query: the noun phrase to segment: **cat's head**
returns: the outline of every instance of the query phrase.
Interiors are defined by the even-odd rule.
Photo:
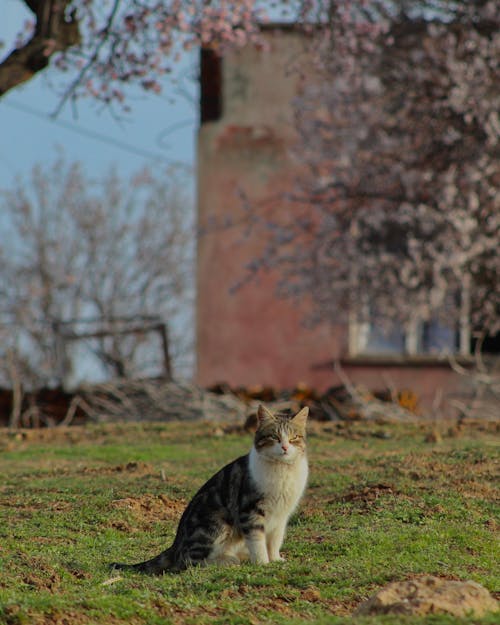
[[[309,410],[306,406],[294,416],[274,414],[260,404],[257,414],[258,426],[255,433],[254,444],[256,451],[266,459],[287,462],[293,462],[305,453],[306,424]]]

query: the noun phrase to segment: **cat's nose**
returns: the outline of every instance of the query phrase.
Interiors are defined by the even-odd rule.
[[[284,451],[285,454],[288,450],[288,446],[287,444],[282,444],[281,446],[283,451]]]

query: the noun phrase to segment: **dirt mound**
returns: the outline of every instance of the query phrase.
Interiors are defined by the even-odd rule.
[[[441,613],[462,617],[471,614],[481,616],[489,612],[498,612],[498,603],[483,586],[472,581],[456,581],[429,576],[406,581],[390,583],[364,602],[360,604],[354,614],[359,615],[390,614],[421,615]]]
[[[181,499],[180,500],[170,498],[165,495],[158,495],[146,494],[139,497],[129,497],[116,500],[112,502],[113,507],[130,511],[136,517],[141,520],[150,521],[156,521],[165,519],[172,520],[178,520],[186,506],[186,501]]]
[[[61,582],[60,576],[54,568],[44,562],[42,558],[20,555],[20,560],[29,566],[29,572],[22,576],[22,583],[29,589],[37,591],[43,590],[51,593],[55,593],[59,591]]]
[[[343,503],[353,503],[365,508],[369,507],[374,503],[381,498],[400,495],[399,491],[392,485],[383,483],[379,483],[375,484],[368,484],[356,489],[352,489],[340,496],[338,500]]]
[[[85,474],[96,474],[129,473],[135,473],[139,475],[155,474],[156,472],[154,466],[149,463],[132,461],[127,463],[106,467],[83,467],[77,471],[78,473]]]

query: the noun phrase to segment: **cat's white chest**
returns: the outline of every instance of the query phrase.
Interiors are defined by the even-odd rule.
[[[264,504],[268,513],[289,516],[296,507],[305,490],[308,474],[308,466],[306,456],[302,456],[292,463],[267,461],[262,459],[253,447],[249,456],[249,467],[252,478],[260,491],[264,496]]]

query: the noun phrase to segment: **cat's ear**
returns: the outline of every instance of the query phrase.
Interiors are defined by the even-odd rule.
[[[259,428],[263,423],[272,421],[273,423],[275,420],[275,418],[273,414],[266,408],[261,404],[258,407],[257,413],[257,417]]]
[[[298,427],[304,430],[304,432],[306,428],[306,424],[309,413],[309,407],[305,406],[307,407],[302,408],[292,419],[292,422]]]

